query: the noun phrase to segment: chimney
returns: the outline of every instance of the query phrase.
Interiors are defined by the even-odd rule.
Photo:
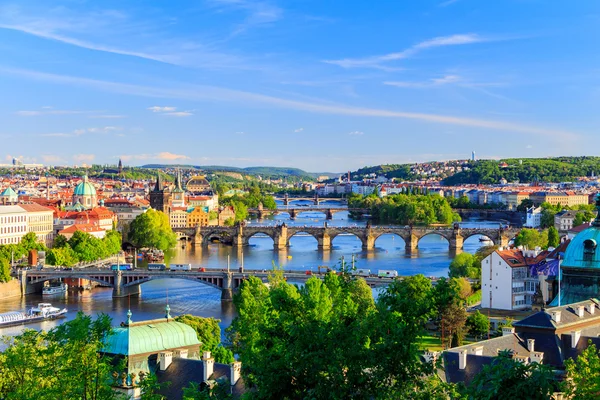
[[[581,305],[576,307],[576,312],[579,318],[583,318],[584,316],[584,312],[585,306]]]
[[[551,316],[552,320],[556,323],[560,323],[561,319],[561,311],[551,311]]]
[[[187,359],[188,357],[188,349],[176,349],[174,352],[174,357],[177,358]]]
[[[527,342],[527,347],[529,352],[534,352],[534,346],[535,340],[533,339],[528,339]]]
[[[236,361],[231,364],[230,369],[230,382],[233,387],[237,383],[240,378],[241,374],[241,362]]]
[[[214,371],[214,366],[215,360],[211,356],[211,352],[207,351],[206,350],[203,354],[203,359],[202,357],[203,365],[203,381],[207,381],[212,375]]]
[[[515,331],[514,327],[502,327],[502,336],[508,336],[514,334]]]
[[[459,350],[458,356],[459,354],[459,368],[460,370],[464,370],[466,368],[467,362],[467,350],[465,349],[460,351]]]
[[[572,348],[576,348],[581,335],[581,331],[571,331],[571,346]]]
[[[473,354],[479,356],[483,355],[483,346],[479,346],[477,347],[471,348],[471,354]]]
[[[536,363],[541,364],[544,354],[545,353],[537,351],[534,351],[530,352],[530,363]]]
[[[594,302],[591,302],[585,306],[588,312],[592,315],[594,315],[595,310],[596,306]]]
[[[171,365],[172,361],[173,353],[169,351],[164,351],[166,352],[160,352],[159,355],[159,366],[161,371],[164,371]]]

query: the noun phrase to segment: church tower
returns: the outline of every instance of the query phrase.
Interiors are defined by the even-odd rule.
[[[123,160],[119,159],[118,168],[118,174],[121,175],[122,175],[123,170],[123,166],[122,161]]]
[[[158,170],[156,183],[154,189],[150,191],[149,196],[150,206],[154,209],[158,211],[167,212],[168,208],[168,192],[165,190],[160,172]]]

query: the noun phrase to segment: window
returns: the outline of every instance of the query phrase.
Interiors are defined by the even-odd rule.
[[[588,239],[584,241],[583,258],[584,261],[593,261],[597,245],[594,239]]]

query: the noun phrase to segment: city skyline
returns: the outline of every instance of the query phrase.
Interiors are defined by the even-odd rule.
[[[473,0],[425,1],[413,4],[349,2],[343,6],[311,1],[208,0],[179,2],[176,7],[149,1],[143,8],[107,0],[101,7],[89,2],[4,2],[0,7],[0,36],[5,57],[0,64],[0,89],[11,96],[3,96],[0,163],[8,163],[13,157],[43,164],[116,164],[121,157],[126,165],[169,164],[296,167],[311,172],[339,172],[382,163],[406,163],[469,158],[474,151],[478,159],[510,157],[538,157],[588,154],[600,141],[594,131],[600,121],[592,108],[600,95],[594,39],[600,28],[600,4],[591,1],[572,4],[563,1],[546,8],[543,1],[509,1],[499,4],[481,4]]]

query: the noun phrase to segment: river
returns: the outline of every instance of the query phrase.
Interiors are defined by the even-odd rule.
[[[332,242],[332,249],[328,251],[317,250],[317,240],[310,236],[298,236],[291,237],[289,250],[273,251],[273,240],[268,237],[252,237],[248,247],[240,250],[221,244],[211,244],[206,248],[196,248],[188,243],[184,248],[180,245],[167,254],[166,263],[189,263],[196,267],[226,268],[228,256],[232,268],[236,268],[243,263],[246,269],[270,269],[273,263],[288,269],[304,271],[309,270],[316,271],[318,265],[334,266],[339,263],[342,255],[348,262],[354,254],[357,268],[370,269],[374,274],[378,269],[395,270],[401,275],[423,274],[427,276],[446,276],[449,264],[454,255],[449,251],[446,239],[431,234],[420,240],[418,250],[410,255],[405,251],[403,239],[394,235],[384,235],[377,239],[374,250],[367,252],[362,250],[360,239],[353,236],[338,236]],[[185,280],[168,280],[149,281],[142,285],[142,294],[138,297],[113,299],[111,288],[100,288],[80,293],[71,292],[67,296],[49,299],[40,295],[29,295],[24,299],[17,298],[0,300],[0,313],[15,310],[24,310],[42,301],[50,301],[53,305],[68,308],[67,319],[72,319],[79,310],[92,315],[103,312],[111,316],[115,325],[125,320],[128,307],[132,310],[134,321],[163,317],[167,299],[171,309],[171,315],[189,314],[220,319],[222,329],[229,326],[234,316],[234,311],[231,303],[221,303],[219,291],[206,285]],[[295,220],[290,220],[288,214],[280,214],[261,221],[252,220],[249,224],[278,224],[323,226],[325,215],[317,212],[311,213],[300,214]],[[329,226],[363,225],[367,222],[349,219],[347,212],[338,212],[328,222]],[[464,227],[498,227],[501,222],[483,221],[468,221],[460,224]],[[465,241],[463,251],[473,253],[482,245],[478,237],[472,237]],[[26,325],[29,329],[50,329],[60,321],[47,321],[42,323]],[[17,335],[23,327],[0,328],[0,335]]]

